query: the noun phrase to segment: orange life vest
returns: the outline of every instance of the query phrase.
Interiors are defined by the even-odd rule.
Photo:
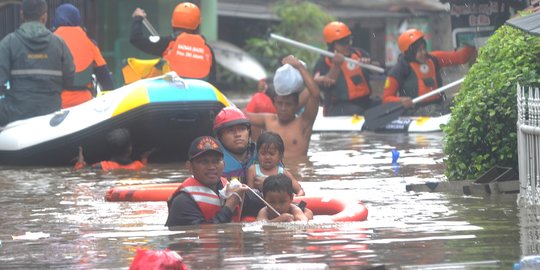
[[[341,66],[341,71],[345,79],[347,85],[348,93],[348,100],[354,100],[363,97],[371,95],[371,90],[363,72],[360,66],[344,61]],[[360,51],[354,50],[350,57],[351,58],[357,61],[361,60],[362,55]],[[326,57],[325,59],[326,63],[331,68],[333,64],[330,58]]]
[[[421,64],[417,62],[408,62],[411,69],[411,75],[414,73],[414,77],[409,75],[411,80],[416,80],[415,82],[406,80],[402,88],[405,93],[404,94],[412,98],[415,98],[430,92],[440,87],[441,85],[440,81],[437,77],[437,68],[434,61],[432,59],[428,59],[428,60],[425,64]],[[425,99],[421,103],[428,103],[440,99],[442,95],[435,95]]]
[[[92,77],[94,66],[102,66],[107,64],[97,47],[88,37],[84,30],[78,26],[61,26],[54,33],[63,38],[72,55],[75,66],[74,89],[64,89],[62,93],[62,107],[65,108],[80,104],[92,98],[92,95],[90,91],[92,84]]]
[[[168,61],[170,70],[175,71],[179,76],[187,78],[205,79],[209,76],[213,62],[211,50],[210,49],[202,36],[195,34],[181,33],[183,34],[178,35],[176,39],[170,43],[168,48],[163,52],[163,58]]]
[[[117,170],[119,169],[132,170],[137,171],[135,170],[140,170],[146,166],[140,161],[135,161],[129,164],[123,165],[113,161],[102,161],[97,164],[100,164],[103,171]]]
[[[171,196],[169,200],[170,202],[179,192],[185,192],[189,194],[194,200],[198,205],[202,212],[202,213],[208,223],[219,211],[222,207],[224,200],[210,188],[202,184],[197,180],[191,177],[187,178]],[[233,222],[238,222],[240,219],[240,210],[238,206],[236,210],[237,215],[233,217]],[[226,186],[228,183],[227,179],[221,176],[221,182],[223,186]]]

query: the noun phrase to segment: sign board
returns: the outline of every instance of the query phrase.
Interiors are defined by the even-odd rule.
[[[510,17],[510,9],[509,5],[506,1],[494,0],[456,0],[450,2],[450,10],[452,30],[453,46],[456,48],[463,46],[464,43],[479,46],[501,25]]]

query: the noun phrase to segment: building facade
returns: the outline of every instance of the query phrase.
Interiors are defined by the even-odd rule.
[[[495,25],[485,25],[487,21],[494,22],[510,15],[506,6],[495,6],[500,0],[376,0],[340,0],[324,1],[313,1],[318,4],[333,17],[349,25],[353,33],[355,46],[365,49],[371,53],[373,59],[387,67],[395,64],[399,53],[396,40],[399,34],[407,28],[415,27],[425,32],[429,49],[448,50],[459,46],[465,41],[480,36],[486,36],[494,30]],[[171,34],[172,30],[170,23],[171,13],[178,1],[152,0],[117,0],[113,1],[101,0],[47,0],[49,7],[49,18],[53,18],[55,8],[62,3],[70,2],[80,9],[84,25],[90,37],[96,40],[114,74],[117,85],[122,85],[121,70],[127,57],[154,58],[135,49],[129,42],[129,34],[131,23],[131,15],[136,7],[144,8],[148,15],[148,19],[162,36]],[[279,20],[272,12],[272,6],[277,0],[206,0],[202,9],[204,31],[216,31],[218,39],[226,41],[242,47],[246,39],[256,36],[263,38],[269,25]],[[20,1],[1,1],[0,6],[0,38],[15,30],[20,23]],[[218,16],[218,20],[211,20],[209,16]],[[215,22],[215,26],[204,25],[209,22]],[[192,2],[201,6],[201,0]],[[216,10],[208,12],[213,6]],[[472,5],[467,2],[481,3]],[[528,2],[517,0],[511,2]]]

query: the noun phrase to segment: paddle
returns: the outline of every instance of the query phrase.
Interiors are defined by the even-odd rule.
[[[269,37],[278,41],[292,45],[302,49],[306,49],[319,54],[329,57],[333,57],[334,53],[300,42],[275,34],[269,32]],[[383,68],[374,65],[363,63],[348,57],[345,57],[345,60],[350,63],[356,64],[363,68],[365,68],[379,73],[383,73],[385,72]]]
[[[235,73],[257,81],[267,78],[266,70],[264,68],[256,59],[238,47],[230,43],[219,40],[208,42],[209,46],[213,49],[216,61],[225,68]]]
[[[365,120],[364,125],[364,129],[369,130],[375,130],[381,128],[385,126],[392,121],[398,118],[405,110],[405,108],[401,102],[396,102],[394,103],[385,103],[376,107],[366,110],[364,116]],[[460,79],[423,95],[415,98],[411,102],[415,104],[431,96],[438,94],[447,90],[462,83],[464,78]]]

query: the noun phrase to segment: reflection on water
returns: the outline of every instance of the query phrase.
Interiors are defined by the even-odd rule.
[[[363,201],[370,212],[366,222],[332,223],[317,221],[306,224],[298,223],[272,224],[265,223],[229,224],[179,227],[177,231],[170,231],[163,227],[167,214],[165,202],[131,203],[104,202],[103,196],[109,187],[120,185],[179,182],[189,175],[183,164],[151,164],[148,169],[137,173],[105,173],[89,171],[77,172],[67,168],[29,168],[3,167],[0,173],[0,202],[2,206],[0,217],[0,268],[127,269],[138,247],[153,249],[171,248],[181,254],[190,269],[365,269],[383,265],[390,269],[510,269],[522,253],[539,253],[537,211],[517,211],[515,195],[476,197],[453,194],[405,192],[405,185],[444,178],[443,155],[441,149],[442,134],[360,134],[325,133],[313,135],[308,159],[286,161],[287,167],[298,174],[308,195],[324,195]],[[13,240],[12,236],[22,235],[28,232],[46,232],[50,237],[34,240]],[[400,152],[399,173],[392,169],[392,148]]]

